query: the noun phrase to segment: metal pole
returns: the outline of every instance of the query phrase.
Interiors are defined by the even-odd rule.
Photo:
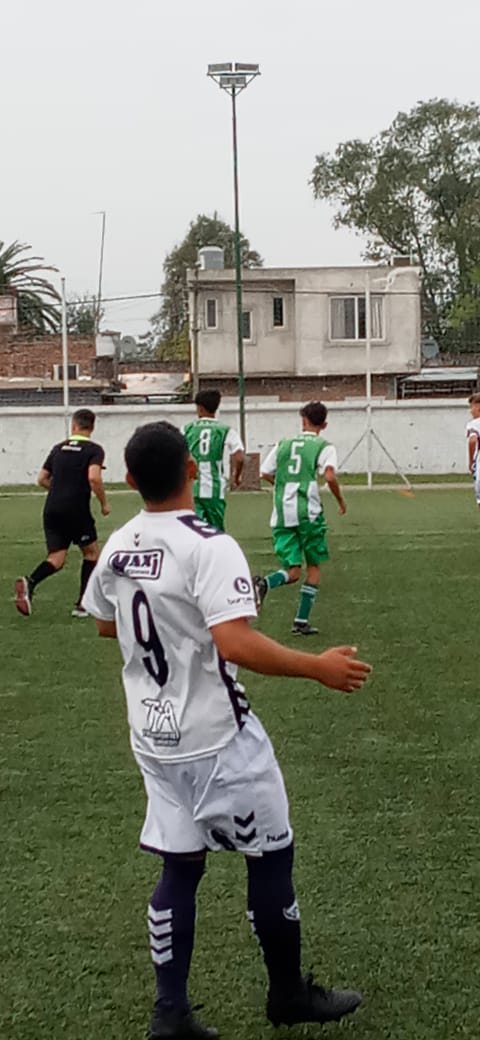
[[[198,263],[196,263],[194,271],[193,302],[192,329],[192,395],[194,399],[199,390],[199,362],[198,339],[199,332],[198,321]]]
[[[233,152],[234,196],[235,220],[235,273],[236,295],[237,325],[238,380],[239,411],[240,425],[240,434],[244,447],[246,447],[245,396],[244,362],[243,343],[243,323],[242,290],[241,247],[240,234],[239,207],[237,126],[236,109],[236,90],[234,86],[231,93],[232,103]]]
[[[99,273],[98,289],[96,315],[95,327],[95,331],[98,332],[101,318],[101,307],[102,291],[103,269],[105,236],[106,222],[106,211],[99,211],[102,217],[102,225],[100,250]]]
[[[67,306],[66,299],[65,278],[61,277],[61,305],[62,327],[62,354],[63,376],[63,403],[64,411],[65,433],[67,439],[70,433],[69,408],[69,392],[68,369],[68,344],[67,321]]]
[[[366,400],[367,422],[367,486],[370,491],[373,485],[372,464],[372,388],[371,365],[371,338],[372,334],[371,325],[371,302],[370,273],[366,270],[365,291],[365,328],[366,350],[365,356],[366,366]]]

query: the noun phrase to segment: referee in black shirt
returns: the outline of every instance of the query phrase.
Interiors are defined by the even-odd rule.
[[[43,516],[43,522],[48,556],[29,576],[18,578],[15,583],[15,602],[17,610],[24,616],[32,614],[32,595],[38,584],[61,569],[65,562],[68,550],[72,543],[79,547],[83,556],[79,596],[72,614],[75,618],[88,616],[82,605],[82,598],[89,578],[98,560],[99,552],[95,522],[90,510],[90,499],[92,491],[99,501],[102,515],[106,516],[110,513],[102,478],[102,468],[105,456],[103,448],[91,440],[95,422],[95,415],[90,409],[79,409],[73,414],[71,435],[68,439],[54,446],[50,452],[38,476],[38,484],[48,491]]]

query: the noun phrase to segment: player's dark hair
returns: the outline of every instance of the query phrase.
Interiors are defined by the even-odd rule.
[[[209,414],[215,414],[220,404],[221,399],[221,395],[220,391],[214,388],[198,391],[195,397],[195,404],[202,406]]]
[[[95,413],[89,409],[83,408],[84,409],[79,409],[72,414],[72,421],[75,423],[79,430],[92,431],[95,424]]]
[[[476,392],[476,393],[471,394],[468,400],[470,405],[471,404],[480,404],[480,393]]]
[[[321,427],[325,423],[328,412],[327,408],[321,401],[312,401],[301,408],[300,413],[301,416],[306,418],[314,427]]]
[[[181,490],[185,482],[187,461],[189,454],[186,440],[180,431],[169,422],[160,421],[147,424],[138,428],[128,442],[125,451],[125,459],[128,470],[135,482],[142,497],[146,502],[161,503]]]

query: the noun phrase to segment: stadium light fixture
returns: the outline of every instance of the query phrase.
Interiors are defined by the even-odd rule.
[[[247,77],[243,74],[223,74],[219,76],[218,82],[222,89],[236,88],[237,92],[247,86]]]
[[[207,76],[215,76],[219,74],[231,72],[233,71],[233,67],[232,63],[219,63],[208,65]]]
[[[243,90],[260,74],[259,64],[234,63],[210,64],[207,70],[207,75],[216,82],[219,87],[230,95],[232,103],[233,157],[234,202],[235,218],[235,271],[237,330],[238,378],[239,413],[240,421],[240,434],[243,442],[246,447],[245,398],[245,387],[243,341],[242,290],[241,246],[239,212],[238,155],[236,97]]]
[[[256,75],[260,74],[259,65],[257,64],[235,63],[234,67],[236,72],[243,72]]]

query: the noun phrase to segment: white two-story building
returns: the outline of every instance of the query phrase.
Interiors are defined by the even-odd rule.
[[[395,377],[418,371],[420,367],[421,318],[419,269],[414,267],[363,266],[338,268],[262,268],[242,271],[244,367],[248,393],[278,393],[280,397],[329,390],[337,397],[359,392],[367,363],[366,339],[367,335],[366,296],[370,295],[370,359],[374,393],[395,397]],[[228,269],[211,269],[190,270],[188,280],[192,344],[198,357],[198,371],[201,385],[213,382],[233,391],[238,365],[235,271]]]

